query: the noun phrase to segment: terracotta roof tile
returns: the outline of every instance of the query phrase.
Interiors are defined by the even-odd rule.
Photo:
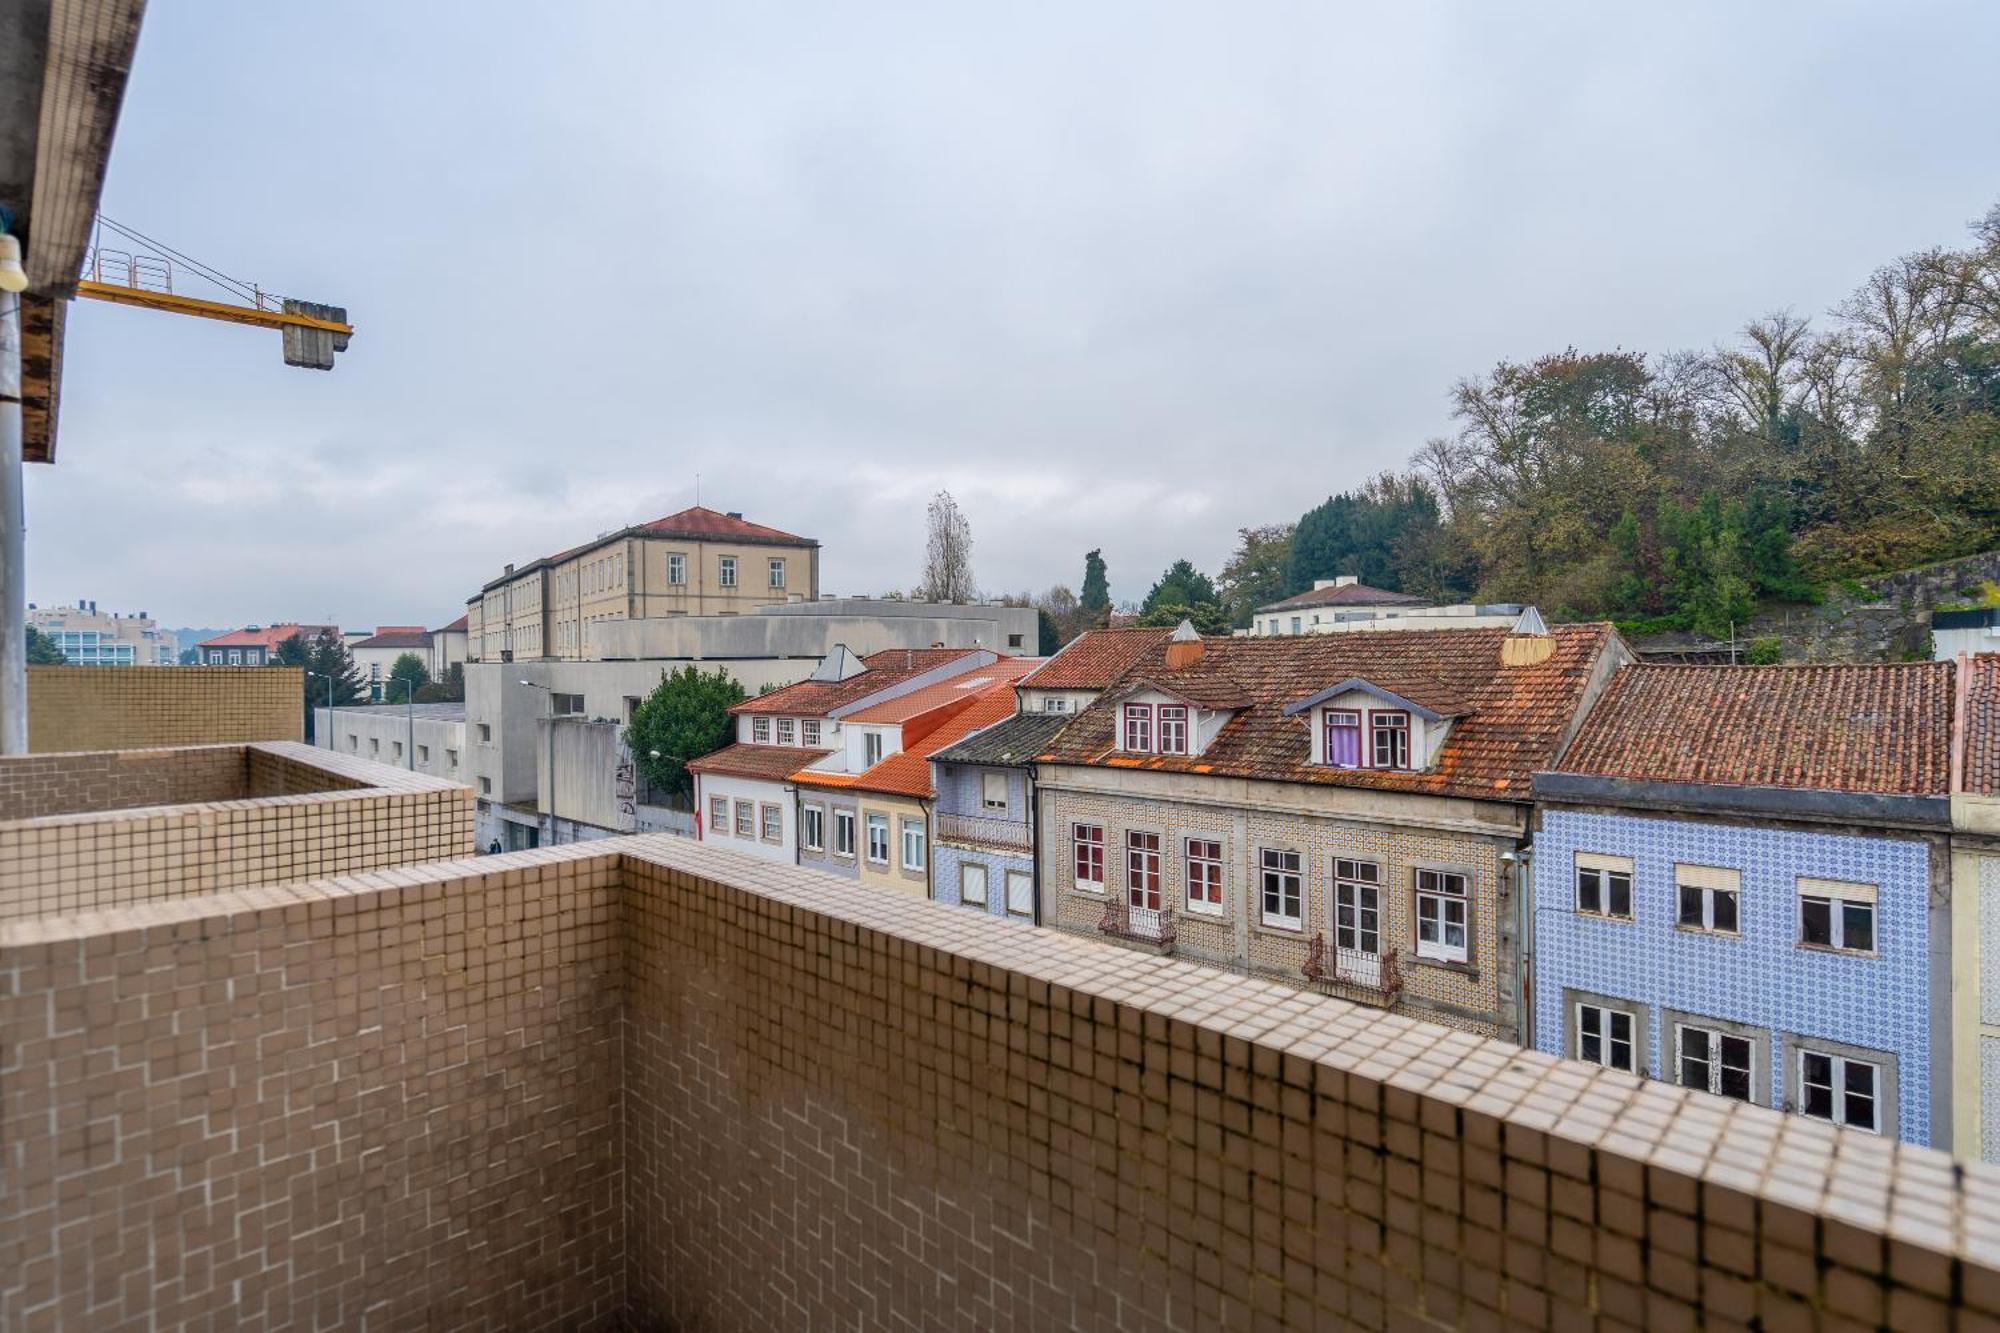
[[[1618,672],[1555,772],[1646,781],[1772,787],[1905,795],[1942,794],[1948,790],[1954,680],[1951,662],[1778,666],[1630,665]]]
[[[782,781],[832,752],[824,749],[734,743],[687,763],[688,771],[696,773],[774,781]]]
[[[259,646],[275,649],[287,639],[296,634],[311,639],[328,634],[338,637],[339,627],[328,625],[310,625],[291,622],[285,622],[267,626],[235,630],[201,642],[198,647],[226,647]]]
[[[1409,594],[1376,588],[1359,582],[1309,590],[1256,609],[1260,612],[1292,610],[1331,606],[1399,605],[1423,605],[1426,599]]]
[[[465,632],[469,627],[469,613],[460,616],[456,620],[436,631],[438,633]]]
[[[382,627],[375,635],[351,645],[352,648],[397,649],[410,649],[429,648],[431,641],[430,632],[419,627]]]
[[[1965,751],[1961,789],[1967,793],[1990,796],[2000,794],[2000,654],[1978,654],[1966,660],[1964,739]]]
[[[1011,684],[1041,666],[1041,659],[1023,658],[1002,658],[989,665],[979,667],[845,715],[844,721],[869,723],[902,722],[939,708],[955,704],[964,704],[995,684]]]
[[[1509,633],[1503,628],[1380,632],[1364,634],[1206,639],[1201,660],[1178,671],[1166,668],[1164,644],[1133,666],[1122,685],[1144,680],[1185,696],[1235,701],[1238,708],[1202,754],[1195,756],[1125,756],[1114,749],[1115,698],[1101,699],[1054,739],[1047,754],[1051,762],[1155,769],[1325,785],[1527,801],[1530,774],[1550,763],[1583,698],[1593,666],[1614,637],[1610,625],[1596,624],[1557,627],[1551,657],[1537,665],[1502,666],[1502,645]],[[1284,715],[1285,706],[1354,676],[1456,719],[1433,767],[1421,772],[1333,768],[1310,763],[1309,714]]]
[[[731,713],[825,716],[833,710],[851,704],[901,682],[985,649],[885,649],[859,659],[868,670],[840,681],[819,681],[807,680],[747,699],[731,708]]]
[[[817,545],[814,540],[745,520],[740,515],[728,514],[699,506],[695,506],[636,526],[651,535],[705,540],[718,538],[759,543]]]
[[[1173,631],[1171,627],[1122,628],[1088,630],[1051,656],[1041,668],[1020,682],[1022,689],[1078,689],[1103,690],[1121,678],[1134,663],[1163,644]]]
[[[800,784],[848,787],[926,800],[936,794],[931,782],[930,757],[935,753],[1014,714],[1015,700],[1011,682],[1001,681],[978,693],[972,704],[920,740],[856,775],[821,775],[803,772],[794,776]]]

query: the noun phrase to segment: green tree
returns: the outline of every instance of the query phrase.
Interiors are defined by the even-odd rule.
[[[1038,655],[1045,657],[1050,656],[1059,651],[1064,643],[1061,627],[1048,609],[1037,609],[1038,630]]]
[[[442,676],[418,688],[415,695],[416,702],[432,703],[437,702],[464,702],[464,669],[462,663],[452,663]]]
[[[200,660],[200,654],[198,649],[192,647],[181,650],[178,659],[179,664],[185,666],[198,665]]]
[[[1162,605],[1178,605],[1182,606],[1213,605],[1219,607],[1221,600],[1213,581],[1194,567],[1191,562],[1183,558],[1173,562],[1149,591],[1140,608],[1141,617],[1146,616]]]
[[[1239,543],[1216,582],[1221,601],[1235,627],[1249,627],[1257,607],[1279,600],[1285,596],[1295,524],[1278,524],[1239,529]]]
[[[728,743],[734,727],[728,709],[746,697],[743,687],[720,666],[709,674],[689,665],[671,673],[663,672],[661,681],[644,701],[635,707],[626,737],[639,767],[652,787],[691,799],[693,783],[685,764]]]
[[[1100,548],[1086,552],[1084,576],[1078,602],[1079,613],[1083,622],[1080,628],[1095,628],[1105,624],[1112,609],[1108,588],[1108,570]]]
[[[1404,585],[1404,569],[1419,552],[1414,549],[1423,535],[1441,525],[1440,509],[1434,489],[1421,477],[1386,474],[1371,479],[1359,492],[1336,494],[1300,517],[1289,547],[1286,591],[1293,593],[1309,590],[1317,580],[1352,574],[1370,586],[1400,591]]]
[[[384,700],[397,701],[403,699],[406,689],[412,698],[422,689],[430,684],[430,675],[423,659],[413,652],[404,652],[395,659],[388,674],[389,683],[384,692]]]
[[[300,667],[303,671],[302,696],[306,739],[313,741],[316,732],[314,710],[328,706],[345,707],[364,701],[367,695],[367,685],[344,642],[335,635],[323,634],[308,640],[296,632],[280,643],[270,659],[270,665]]]
[[[67,659],[53,639],[32,626],[26,628],[26,661],[28,665],[66,665]]]
[[[1191,605],[1174,601],[1161,601],[1141,613],[1138,624],[1151,627],[1176,626],[1183,620],[1189,621],[1197,631],[1205,635],[1228,635],[1232,629],[1229,617],[1218,601],[1208,601]]]

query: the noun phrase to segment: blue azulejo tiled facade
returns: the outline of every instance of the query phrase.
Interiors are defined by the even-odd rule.
[[[933,781],[938,794],[934,809],[932,894],[937,901],[971,907],[981,904],[966,901],[968,884],[975,895],[984,892],[984,910],[990,915],[1032,921],[1034,914],[1034,864],[1032,850],[1032,794],[1026,767],[953,763],[933,763]]]
[[[1535,1046],[1552,1054],[1626,1065],[1667,1081],[1732,1080],[1759,1103],[1798,1111],[1839,1101],[1842,1115],[1918,1145],[1931,1142],[1930,846],[1923,838],[1760,828],[1699,820],[1545,808],[1533,848],[1533,1001]],[[1851,928],[1873,948],[1846,952],[1810,947],[1802,940],[1801,901],[1826,890],[1823,881],[1839,882],[1858,902],[1874,896],[1872,939],[1862,934],[1863,913]],[[1698,909],[1701,885],[1736,885],[1735,932],[1681,926],[1682,885],[1692,885]],[[1578,865],[1600,868],[1588,885],[1599,914],[1579,912]],[[1622,914],[1623,886],[1610,881],[1629,862],[1629,920]]]

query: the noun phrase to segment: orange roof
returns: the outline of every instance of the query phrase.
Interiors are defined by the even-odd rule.
[[[456,620],[436,631],[438,633],[464,632],[468,630],[469,613],[460,616]]]
[[[339,636],[339,627],[328,625],[308,625],[292,622],[284,622],[272,625],[235,630],[200,642],[199,647],[226,647],[261,646],[274,650],[294,634],[310,639],[326,635]]]
[[[1164,643],[1174,631],[1171,627],[1091,629],[1061,648],[1042,668],[1020,682],[1024,689],[1103,689],[1120,679],[1137,660]]]
[[[699,539],[716,538],[769,543],[817,545],[814,540],[744,520],[740,513],[725,513],[699,506],[695,506],[636,526],[653,535]]]
[[[694,773],[773,781],[785,781],[797,770],[814,762],[831,752],[825,749],[733,743],[687,763],[685,768]]]
[[[806,680],[763,694],[755,695],[731,707],[732,713],[826,716],[835,709],[859,702],[900,682],[984,650],[969,648],[884,649],[859,658],[866,671],[839,681]]]
[[[845,721],[868,723],[906,722],[921,715],[952,704],[964,704],[993,685],[1017,681],[1042,665],[1042,658],[1005,658],[870,706],[846,716]]]
[[[1015,700],[1011,680],[999,680],[974,695],[971,703],[918,741],[859,774],[824,774],[807,771],[792,774],[792,780],[802,785],[853,788],[926,800],[936,795],[931,781],[930,755],[1014,714]]]

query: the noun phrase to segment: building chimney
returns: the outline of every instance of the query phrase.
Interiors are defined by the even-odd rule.
[[[1167,646],[1165,659],[1168,670],[1182,670],[1193,666],[1202,660],[1205,654],[1204,642],[1189,620],[1183,619],[1170,636]]]
[[[1537,665],[1548,660],[1553,654],[1555,642],[1537,608],[1530,605],[1524,609],[1502,644],[1502,665],[1508,667],[1520,667]]]

